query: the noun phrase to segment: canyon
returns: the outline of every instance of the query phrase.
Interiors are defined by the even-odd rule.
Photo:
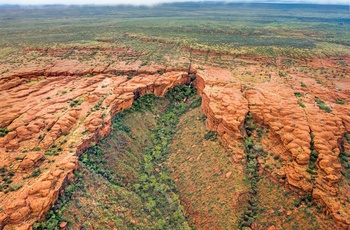
[[[258,157],[260,171],[266,173],[274,183],[283,186],[300,195],[311,195],[315,202],[324,205],[324,210],[340,228],[347,229],[350,225],[350,200],[349,193],[350,185],[342,172],[348,169],[341,165],[340,157],[341,153],[350,152],[349,134],[350,130],[350,89],[349,66],[339,65],[339,61],[333,57],[317,58],[307,64],[311,68],[346,73],[342,78],[331,78],[326,74],[319,74],[317,79],[302,69],[294,66],[287,66],[280,60],[273,66],[261,66],[269,61],[262,58],[258,61],[246,56],[237,58],[237,62],[245,63],[234,68],[225,68],[209,64],[201,65],[194,61],[187,64],[182,60],[178,60],[179,65],[142,64],[141,60],[133,62],[121,61],[82,61],[74,58],[68,59],[60,58],[70,50],[26,50],[25,52],[40,52],[51,57],[47,60],[33,61],[21,67],[2,65],[1,69],[6,69],[0,79],[1,99],[0,125],[2,133],[0,140],[0,163],[2,183],[2,190],[0,194],[0,229],[30,229],[34,222],[43,219],[67,184],[74,180],[73,172],[79,167],[78,158],[92,143],[98,143],[101,138],[108,136],[111,130],[111,120],[119,112],[131,107],[134,101],[146,94],[152,94],[162,98],[168,89],[180,85],[194,85],[202,98],[201,112],[206,116],[206,129],[217,132],[222,144],[231,155],[233,161],[244,165],[246,161],[244,146],[248,131],[246,125],[247,116],[251,116],[257,126],[263,134],[259,143],[252,146],[270,153],[266,159]],[[136,56],[135,52],[131,50],[121,50],[124,56]],[[114,52],[120,54],[120,50],[98,50],[103,53]],[[350,57],[343,56],[343,61],[350,64]],[[81,53],[93,51],[87,49],[80,49]]]

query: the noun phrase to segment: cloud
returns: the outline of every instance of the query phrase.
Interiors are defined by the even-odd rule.
[[[54,4],[77,5],[84,5],[88,4],[99,5],[116,5],[120,4],[141,5],[154,5],[162,3],[179,2],[186,2],[191,0],[5,0],[0,0],[0,4],[9,4],[32,5],[43,5]],[[227,0],[224,2],[252,2],[250,3],[257,2],[269,2],[280,3],[303,3],[326,4],[335,4],[350,5],[350,0]],[[204,0],[192,0],[193,1],[199,2]],[[204,1],[209,1],[205,0]]]

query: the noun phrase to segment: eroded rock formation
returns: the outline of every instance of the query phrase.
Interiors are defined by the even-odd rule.
[[[302,194],[312,194],[313,198],[326,205],[327,210],[342,228],[350,227],[350,204],[344,191],[349,191],[349,186],[346,182],[339,186],[342,180],[341,167],[339,156],[341,149],[349,151],[344,145],[344,135],[349,132],[349,121],[350,107],[335,103],[340,99],[348,105],[350,99],[349,94],[350,85],[348,80],[344,80],[341,92],[334,87],[326,87],[317,83],[309,77],[303,76],[278,77],[277,73],[271,80],[263,83],[246,83],[242,82],[228,70],[206,67],[204,71],[197,71],[197,86],[203,97],[202,110],[207,116],[207,128],[218,132],[226,146],[233,150],[233,158],[237,160],[244,159],[242,141],[246,135],[243,128],[245,117],[249,111],[258,125],[267,131],[261,142],[263,149],[283,162],[280,166],[267,169],[263,161],[259,159],[261,167],[275,180]],[[315,173],[310,173],[309,167],[311,150],[317,151],[318,155]],[[320,108],[316,102],[319,97],[333,109],[327,112]],[[268,163],[274,164],[276,160],[272,157]],[[308,82],[308,86],[299,83],[303,81]]]
[[[181,84],[189,83],[191,79],[190,73],[197,73],[195,85],[202,96],[202,111],[207,117],[207,128],[218,132],[224,145],[231,151],[233,160],[237,162],[245,162],[244,145],[246,134],[244,122],[248,113],[252,115],[256,123],[264,132],[259,145],[271,155],[265,163],[259,158],[261,169],[270,175],[272,179],[302,194],[310,194],[321,203],[326,205],[327,210],[342,228],[350,226],[349,183],[343,183],[342,168],[339,159],[339,151],[349,151],[349,146],[344,139],[344,135],[350,131],[350,95],[350,84],[349,77],[339,80],[324,80],[324,84],[320,84],[312,77],[292,69],[285,76],[272,68],[268,78],[259,82],[245,81],[232,70],[208,66],[202,67],[196,66],[188,72],[188,67],[166,67],[158,65],[144,66],[138,61],[129,64],[124,61],[116,61],[106,64],[88,64],[75,60],[56,60],[43,65],[32,65],[10,71],[0,79],[1,96],[0,127],[7,128],[4,137],[0,137],[0,164],[2,179],[8,183],[0,194],[0,226],[9,229],[15,226],[19,229],[27,229],[47,212],[58,196],[60,191],[73,177],[73,172],[78,166],[78,154],[90,146],[90,142],[97,142],[100,138],[109,134],[111,127],[111,119],[116,113],[131,106],[134,100],[148,92],[162,97],[169,88]],[[318,151],[315,174],[308,173],[311,151]],[[257,64],[253,64],[237,67],[238,71],[254,70]],[[322,100],[332,110],[327,112],[321,109],[316,99]],[[275,158],[280,160],[279,167],[268,168],[266,164],[275,164]],[[48,49],[37,51],[47,53]],[[340,99],[344,104],[335,103]]]
[[[8,230],[15,225],[19,229],[27,229],[47,212],[56,200],[62,187],[69,181],[73,179],[73,170],[78,167],[77,157],[79,153],[89,147],[91,142],[97,142],[99,138],[109,134],[111,127],[111,119],[118,112],[131,106],[136,97],[149,93],[153,93],[158,96],[164,96],[168,89],[177,85],[189,83],[191,79],[187,68],[175,71],[168,71],[162,66],[135,68],[124,65],[125,68],[111,69],[99,68],[95,70],[75,61],[59,61],[52,66],[23,68],[1,79],[1,84],[2,93],[0,97],[1,102],[0,126],[8,129],[9,133],[0,139],[0,166],[4,171],[3,177],[7,177],[7,173],[11,173],[11,182],[8,187],[3,187],[6,194],[2,192],[0,199],[1,208],[0,215],[1,226]]]

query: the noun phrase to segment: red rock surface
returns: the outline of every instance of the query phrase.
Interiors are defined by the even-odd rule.
[[[10,229],[15,226],[19,229],[26,229],[45,214],[56,200],[60,191],[73,177],[73,170],[78,167],[77,155],[89,146],[91,142],[97,142],[100,137],[108,135],[110,131],[112,117],[121,110],[131,107],[136,93],[140,96],[149,93],[153,93],[158,96],[164,96],[168,89],[177,85],[189,83],[190,79],[186,68],[182,70],[165,72],[165,68],[161,66],[140,67],[123,65],[120,69],[108,69],[108,72],[104,72],[105,67],[96,71],[85,64],[70,60],[63,60],[48,66],[40,67],[34,66],[20,69],[0,79],[0,85],[2,92],[0,96],[1,104],[0,127],[6,127],[11,131],[4,137],[0,138],[0,168],[5,167],[15,172],[12,184],[19,184],[23,186],[15,191],[11,191],[6,194],[1,193],[0,202],[2,208],[0,212],[0,222],[4,229]],[[131,77],[124,75],[117,76],[108,73],[115,72],[122,73],[134,72],[137,76]],[[32,171],[41,169],[41,174],[37,177],[32,177]],[[160,75],[158,71],[165,74]]]
[[[135,98],[150,92],[162,97],[169,88],[180,84],[189,83],[190,79],[187,67],[151,65],[143,67],[141,61],[129,62],[117,59],[120,51],[127,57],[137,56],[130,50],[104,50],[112,55],[110,62],[50,59],[40,64],[31,63],[19,69],[14,67],[0,77],[0,127],[11,130],[5,137],[0,138],[0,166],[14,172],[11,185],[22,185],[19,189],[6,193],[0,192],[0,228],[9,229],[13,227],[20,229],[27,229],[47,212],[58,196],[61,190],[73,177],[73,170],[78,167],[78,155],[101,137],[109,134],[112,117],[118,112],[131,106]],[[321,203],[326,205],[327,210],[342,228],[350,226],[349,184],[343,182],[338,154],[343,150],[349,151],[349,145],[344,142],[344,134],[350,131],[350,76],[346,75],[343,79],[329,79],[320,75],[318,79],[296,68],[284,68],[285,77],[279,73],[280,69],[271,67],[267,70],[261,71],[259,62],[251,61],[247,64],[230,69],[206,66],[191,69],[192,74],[197,71],[195,85],[202,96],[202,111],[207,117],[207,128],[218,132],[223,143],[231,153],[234,161],[245,162],[244,141],[246,134],[243,123],[249,111],[258,125],[268,131],[259,144],[266,151],[284,160],[280,168],[267,169],[261,162],[261,168],[277,181],[302,194],[310,194]],[[319,154],[316,166],[317,175],[312,175],[307,172],[310,155],[312,138],[314,147]],[[322,99],[332,110],[331,114],[319,109],[315,102],[315,97]],[[35,50],[46,55],[63,54],[68,50]],[[322,60],[323,68],[340,68],[331,60]],[[31,174],[39,168],[42,173],[36,177]],[[321,62],[315,60],[312,64],[317,69]],[[350,67],[341,67],[343,72],[350,72]],[[305,104],[305,109],[298,105],[299,99]],[[296,92],[302,93],[303,97],[299,98],[295,97]],[[243,76],[248,70],[253,74],[248,77]],[[344,101],[345,105],[335,104],[340,99]],[[301,86],[300,82],[304,83],[307,87]],[[321,79],[322,85],[316,82]]]
[[[239,143],[243,141],[245,135],[244,122],[246,116],[249,110],[247,101],[242,92],[242,83],[232,75],[229,70],[209,67],[204,70],[206,71],[198,71],[197,76],[196,85],[202,96],[202,111],[207,117],[206,123],[207,129],[217,131],[228,147],[236,152],[233,156],[236,161],[242,160],[244,156],[243,148],[239,147]]]
[[[267,134],[261,141],[262,146],[265,151],[271,152],[283,160],[283,165],[279,168],[273,168],[266,171],[275,179],[301,194],[310,194],[321,203],[326,205],[328,211],[341,228],[346,228],[350,226],[350,205],[347,201],[350,195],[344,195],[350,186],[339,186],[342,179],[339,155],[341,149],[349,151],[349,147],[344,147],[344,135],[349,132],[350,107],[346,105],[350,102],[349,85],[349,76],[342,81],[342,90],[335,88],[336,82],[327,86],[328,81],[322,85],[317,83],[313,78],[300,73],[292,74],[286,77],[272,77],[269,81],[258,83],[241,81],[228,70],[209,67],[205,67],[203,71],[198,71],[196,84],[203,97],[202,110],[207,116],[207,128],[218,132],[226,146],[233,151],[233,158],[237,160],[244,159],[243,147],[237,142],[245,137],[245,132],[243,128],[245,117],[249,111],[258,125],[268,130]],[[307,172],[310,158],[312,137],[314,148],[319,154],[316,164],[317,175],[312,175]],[[321,110],[315,102],[315,97],[321,98],[333,110],[329,113]],[[339,99],[345,100],[345,105],[339,105],[334,102]],[[301,99],[295,96],[294,92],[300,92],[304,95]],[[305,105],[305,109],[298,105],[298,100],[302,100]],[[302,87],[300,82],[305,82],[308,87]],[[261,167],[265,167],[260,160]]]

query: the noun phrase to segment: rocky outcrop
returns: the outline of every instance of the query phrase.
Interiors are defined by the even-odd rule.
[[[250,89],[246,89],[246,96],[249,103],[251,113],[256,122],[261,125],[266,127],[271,133],[269,139],[265,144],[267,150],[271,149],[272,146],[278,144],[284,147],[273,153],[285,160],[283,177],[286,177],[288,185],[301,189],[306,192],[312,192],[312,185],[310,180],[310,176],[306,171],[308,167],[310,155],[310,141],[311,143],[310,131],[306,115],[300,106],[295,106],[299,103],[294,95],[294,91],[286,85],[276,82],[265,83],[260,86],[254,86]],[[281,171],[278,173],[281,175]]]
[[[339,185],[342,179],[339,155],[344,134],[349,131],[348,121],[349,107],[339,105],[335,103],[340,97],[346,104],[350,101],[348,91],[350,84],[343,85],[343,91],[327,88],[304,76],[295,76],[288,78],[274,78],[270,81],[265,83],[241,82],[230,71],[206,66],[204,71],[199,71],[197,75],[196,86],[202,95],[202,110],[207,117],[207,128],[218,132],[224,145],[231,149],[235,160],[244,160],[242,141],[245,137],[244,120],[249,111],[262,132],[265,133],[259,144],[270,156],[268,160],[258,159],[262,168],[274,179],[286,185],[293,190],[301,194],[311,194],[318,201],[326,206],[327,210],[341,227],[350,227],[349,197],[343,193],[340,197],[340,191],[346,191]],[[314,98],[322,98],[332,109],[331,113],[321,109]],[[319,154],[315,164],[315,169],[310,169],[310,160],[311,150],[315,151]],[[266,169],[268,163],[279,166]],[[309,87],[299,83],[310,81]]]
[[[0,198],[1,209],[0,214],[0,228],[9,229],[13,227],[20,229],[28,229],[34,222],[43,217],[57,199],[60,191],[73,177],[73,172],[78,166],[77,158],[80,152],[88,148],[91,142],[97,142],[100,138],[109,134],[111,127],[111,120],[114,115],[122,110],[130,107],[135,99],[149,93],[159,96],[164,96],[168,89],[177,85],[189,83],[191,79],[186,68],[178,71],[167,71],[161,66],[154,66],[131,69],[127,66],[123,69],[115,69],[116,75],[104,73],[105,66],[96,71],[77,61],[64,60],[49,66],[38,68],[32,67],[20,69],[1,80],[2,93],[0,99],[5,103],[1,103],[0,126],[9,128],[10,132],[0,139],[0,167],[12,172],[12,183],[4,185]],[[120,74],[132,71],[137,74],[132,77]],[[85,76],[88,73],[92,75]]]
[[[207,68],[206,71],[198,71],[195,84],[202,97],[202,111],[207,116],[206,125],[207,129],[210,130],[217,131],[227,147],[236,153],[232,155],[235,161],[240,161],[243,159],[244,155],[243,149],[240,144],[243,140],[245,136],[244,123],[245,118],[249,110],[248,106],[248,102],[242,93],[242,84],[235,78],[234,78],[229,70],[214,68]]]

